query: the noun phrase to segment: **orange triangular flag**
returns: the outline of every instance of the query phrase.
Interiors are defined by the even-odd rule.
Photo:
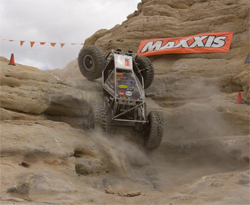
[[[20,45],[22,46],[25,41],[20,41]]]
[[[40,42],[40,45],[45,45],[45,42]]]
[[[32,48],[35,42],[31,41],[30,44]]]
[[[53,47],[57,44],[55,43],[51,43],[51,47],[52,45]]]
[[[66,43],[60,43],[61,47],[62,48],[65,44]]]

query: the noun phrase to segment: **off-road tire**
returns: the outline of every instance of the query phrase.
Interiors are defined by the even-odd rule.
[[[154,111],[151,111],[148,116],[148,119],[147,119],[149,123],[145,132],[144,140],[145,146],[148,149],[155,149],[159,147],[161,143],[163,135],[164,127],[164,121],[162,113]]]
[[[87,78],[88,80],[92,81],[102,76],[102,72],[105,67],[106,63],[105,55],[104,54],[102,50],[98,46],[94,45],[87,45],[89,46],[84,46],[80,51],[78,57],[78,64],[81,72],[83,76]]]
[[[153,66],[151,62],[147,57],[143,56],[136,56],[135,60],[139,69],[139,70],[143,70],[142,72],[141,72],[144,79],[144,87],[145,89],[149,87],[152,83],[154,79],[154,70]],[[145,68],[147,70],[144,70]]]
[[[107,123],[106,112],[103,106],[99,105],[95,105],[97,106],[91,106],[89,110],[88,117],[88,129],[91,130],[98,128],[102,129],[105,133],[107,130]]]

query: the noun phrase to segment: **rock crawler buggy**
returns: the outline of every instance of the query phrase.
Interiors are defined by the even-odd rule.
[[[98,127],[102,128],[103,131],[107,131],[107,126],[128,126],[133,127],[136,132],[144,133],[144,139],[145,147],[149,149],[155,149],[159,147],[163,136],[163,116],[161,112],[152,111],[147,115],[144,89],[148,88],[152,84],[154,76],[154,70],[150,60],[146,57],[135,54],[130,51],[122,53],[120,49],[110,51],[106,57],[106,59],[102,51],[97,45],[90,45],[83,47],[79,53],[78,62],[81,73],[89,80],[94,80],[102,76],[102,82],[104,101],[101,105],[91,107],[89,111],[88,120],[88,128],[91,129]]]

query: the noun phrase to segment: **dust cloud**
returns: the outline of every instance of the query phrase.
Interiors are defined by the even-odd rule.
[[[102,150],[103,156],[114,167],[114,171],[102,176],[93,176],[94,183],[102,183],[101,181],[105,179],[105,184],[108,184],[108,188],[116,190],[128,190],[136,188],[136,190],[151,190],[164,191],[174,187],[180,186],[200,177],[218,173],[223,173],[233,171],[245,170],[249,165],[249,147],[247,143],[247,137],[244,133],[246,128],[242,129],[241,124],[235,123],[235,118],[228,117],[223,104],[226,103],[219,93],[218,85],[202,80],[185,87],[187,92],[196,92],[197,99],[190,99],[184,100],[177,106],[163,106],[156,100],[147,99],[148,111],[155,110],[162,112],[164,116],[165,125],[164,130],[164,134],[161,146],[155,150],[148,150],[143,147],[143,134],[137,134],[131,129],[117,127],[110,129],[108,133],[104,133],[100,130],[94,131],[89,135]]]
[[[91,133],[91,136],[94,140],[101,148],[104,152],[104,153],[110,161],[120,173],[127,174],[129,174],[129,170],[131,170],[132,166],[141,167],[150,164],[150,161],[143,148],[140,144],[135,143],[131,137],[130,132],[128,131],[123,130],[123,133],[111,134],[113,133],[104,133],[100,130],[96,130]],[[122,129],[119,130],[122,131]]]

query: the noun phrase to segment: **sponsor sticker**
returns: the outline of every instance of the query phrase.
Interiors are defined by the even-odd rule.
[[[126,91],[125,95],[126,94],[128,96],[132,96],[132,92],[130,91]]]
[[[129,59],[127,58],[125,58],[125,66],[129,66]]]
[[[121,78],[116,78],[117,81],[121,80],[119,79]]]
[[[181,53],[208,53],[225,52],[229,52],[232,38],[234,32],[224,32],[220,33],[207,33],[201,34],[185,37],[171,38],[157,39],[153,39],[143,40],[140,44],[138,49],[137,54],[143,56],[147,56],[164,54]]]
[[[125,85],[120,85],[117,87],[122,88],[127,88],[127,86]]]
[[[122,73],[117,73],[118,77],[121,77],[125,74]]]
[[[122,96],[124,95],[124,92],[119,92],[119,95]]]

